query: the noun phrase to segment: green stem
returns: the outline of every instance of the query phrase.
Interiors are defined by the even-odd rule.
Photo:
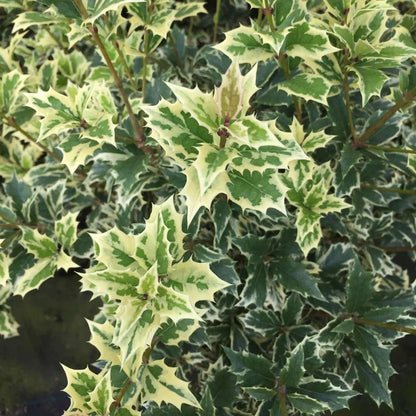
[[[274,24],[272,15],[270,11],[270,7],[268,1],[269,0],[264,0],[264,10],[269,26],[272,31],[276,31],[276,29],[275,24]]]
[[[7,222],[8,224],[19,225],[19,223],[14,220],[6,215],[0,212],[0,218]]]
[[[403,95],[401,99],[394,104],[384,115],[365,131],[357,140],[357,145],[362,145],[377,131],[384,125],[386,121],[390,118],[398,111],[413,100],[416,96],[416,86],[409,91]]]
[[[90,25],[88,28],[106,63],[110,71],[124,103],[126,107],[132,126],[137,144],[146,154],[149,154],[149,150],[145,144],[145,141],[143,131],[140,127],[131,105],[128,97],[123,87],[121,78],[119,76],[98,33],[97,27]],[[88,19],[88,13],[81,0],[73,0],[80,12],[84,20]]]
[[[216,9],[215,13],[213,17],[214,27],[213,42],[215,43],[217,40],[218,28],[220,11],[221,7],[221,0],[217,0],[216,3]]]
[[[258,10],[257,23],[259,27],[262,27],[263,19],[263,15],[262,10],[260,7]]]
[[[365,325],[369,325],[384,328],[402,332],[405,332],[411,334],[416,335],[416,329],[407,327],[404,327],[399,325],[380,322],[371,321],[363,318],[357,317],[353,317],[354,322],[357,323]]]
[[[366,143],[362,145],[362,147],[372,149],[384,151],[389,152],[399,153],[416,154],[416,150],[410,149],[406,149],[382,146],[367,144]]]
[[[279,405],[281,416],[288,416],[286,402],[286,388],[283,384],[279,378],[278,381],[278,395]]]
[[[398,189],[383,187],[373,186],[367,185],[363,185],[363,184],[360,186],[362,190],[363,189],[377,190],[383,192],[390,192],[399,194],[416,195],[416,190],[402,189]]]
[[[58,37],[52,32],[48,26],[46,26],[44,27],[46,31],[50,36],[57,44],[65,53],[68,53],[68,49],[64,46]]]
[[[5,114],[1,112],[0,113],[0,117],[4,120],[6,124],[23,134],[27,139],[40,148],[45,152],[51,156],[53,158],[60,163],[61,163],[61,159],[54,153],[41,143],[39,142],[32,136],[18,125],[13,119],[9,117]]]
[[[358,141],[358,137],[355,128],[352,112],[352,107],[350,99],[350,92],[348,76],[347,63],[347,57],[348,51],[344,49],[344,60],[343,58],[344,63],[343,67],[344,79],[343,87],[345,98],[347,117],[350,130],[353,140],[354,145],[356,145]]]

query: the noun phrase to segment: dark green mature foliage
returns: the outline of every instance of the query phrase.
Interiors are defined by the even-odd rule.
[[[415,205],[416,144],[414,102],[416,91],[414,3],[383,0],[327,0],[323,1],[261,0],[219,0],[215,12],[206,12],[203,2],[159,0],[28,1],[0,1],[3,32],[0,50],[0,164],[1,189],[0,224],[0,335],[18,336],[18,328],[8,308],[7,298],[34,290],[61,269],[75,269],[82,277],[83,289],[102,299],[103,307],[90,326],[91,342],[101,353],[95,371],[66,369],[71,404],[65,415],[176,415],[188,416],[241,415],[272,416],[325,414],[348,407],[348,399],[365,391],[377,402],[392,406],[388,382],[394,371],[388,360],[396,339],[414,331],[415,284],[410,284],[407,273],[393,261],[395,252],[405,251],[413,260],[416,240]]]

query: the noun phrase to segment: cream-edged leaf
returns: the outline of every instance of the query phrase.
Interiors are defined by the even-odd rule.
[[[167,366],[164,362],[164,360],[156,360],[145,366],[139,375],[140,383],[142,386],[142,401],[154,401],[160,406],[163,402],[172,404],[180,410],[183,403],[199,408],[200,406],[198,402],[189,390],[188,383],[178,378],[175,374],[176,368]]]
[[[62,250],[56,257],[56,268],[59,269],[63,269],[66,273],[71,268],[78,268],[79,266],[77,263],[73,262],[71,257],[64,252]]]
[[[100,352],[100,360],[105,360],[110,362],[114,365],[120,365],[120,348],[113,344],[114,327],[108,320],[103,323],[96,322],[87,320],[89,327],[91,335],[89,342]]]
[[[29,253],[33,254],[37,258],[42,259],[46,258],[47,259],[53,258],[52,257],[57,254],[57,245],[53,239],[43,234],[40,234],[38,230],[24,226],[21,226],[22,236],[21,243]]]
[[[6,284],[10,278],[9,273],[9,268],[10,260],[9,258],[4,252],[0,251],[0,287]]]
[[[68,249],[74,244],[77,239],[77,232],[78,222],[76,219],[79,213],[73,212],[69,212],[60,219],[56,221],[54,227],[55,232],[55,236],[64,249]]]
[[[276,209],[284,214],[286,213],[284,201],[287,188],[279,178],[275,170],[268,169],[263,172],[244,170],[242,173],[235,170],[228,172],[228,180],[226,184],[230,198],[244,210],[248,208],[254,209],[266,213],[267,209],[272,208]]]
[[[279,84],[279,88],[290,94],[304,98],[306,100],[312,100],[327,105],[327,98],[332,85],[331,83],[322,76],[309,73],[301,73],[288,80],[284,81]]]
[[[89,405],[93,411],[95,411],[98,415],[103,416],[110,414],[110,407],[113,401],[114,401],[112,392],[111,377],[111,371],[107,370],[106,374],[103,376],[100,375],[101,377],[95,388],[89,395],[90,399],[89,401]]]
[[[134,253],[135,255],[136,240],[134,235],[127,234],[115,227],[108,231],[103,233],[91,234],[95,247],[95,253],[97,260],[112,270],[124,271],[131,266],[135,262]]]
[[[32,290],[36,289],[46,280],[52,277],[57,269],[56,265],[55,258],[44,258],[39,260],[36,264],[28,269],[26,269],[23,275],[19,276],[15,283],[13,291],[14,295],[19,295],[23,297]]]
[[[217,106],[212,94],[202,92],[197,86],[193,89],[186,88],[175,84],[167,83],[167,84],[182,105],[184,110],[190,113],[198,122],[201,125],[212,131],[216,131],[220,124]]]
[[[201,300],[205,300],[214,301],[214,293],[228,286],[228,283],[218,278],[211,270],[207,263],[197,263],[191,260],[187,260],[189,261],[177,263],[166,279],[166,284],[176,291],[188,296],[191,303],[194,305]]]
[[[87,368],[78,370],[69,368],[63,365],[62,364],[67,380],[67,384],[63,391],[67,393],[71,399],[70,410],[74,410],[77,409],[89,413],[91,409],[90,405],[88,404],[89,398],[89,393],[93,391],[98,383],[101,377]]]
[[[241,63],[248,63],[253,65],[262,60],[266,60],[277,53],[269,44],[265,43],[261,34],[253,27],[241,26],[240,27],[225,33],[226,37],[224,41],[214,47],[227,55],[237,59]]]

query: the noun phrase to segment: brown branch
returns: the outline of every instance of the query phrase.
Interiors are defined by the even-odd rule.
[[[404,94],[400,100],[395,103],[391,108],[384,113],[384,115],[365,131],[357,140],[357,144],[358,146],[362,145],[377,131],[383,126],[388,119],[392,117],[395,113],[401,109],[406,105],[415,99],[416,95],[416,86],[409,91]]]
[[[378,150],[389,152],[399,153],[416,154],[416,150],[410,149],[406,149],[390,147],[381,146],[364,143],[364,144],[361,145],[361,147]]]
[[[146,146],[143,131],[140,127],[122,83],[122,81],[117,72],[98,33],[98,27],[89,24],[88,28],[106,63],[113,77],[115,84],[119,91],[122,99],[125,105],[133,128],[135,139],[138,145],[146,154],[150,153],[149,149]],[[89,15],[81,0],[73,0],[80,12],[83,19],[88,20]]]
[[[37,141],[34,137],[27,132],[18,125],[12,117],[9,117],[5,114],[0,112],[0,117],[4,120],[6,124],[23,134],[27,139],[40,148],[49,155],[60,163],[61,163],[61,159],[53,152],[41,143]]]
[[[416,335],[416,329],[388,323],[371,321],[363,318],[357,317],[353,317],[354,322],[359,324],[368,325],[384,328],[402,332],[405,332],[411,334]]]

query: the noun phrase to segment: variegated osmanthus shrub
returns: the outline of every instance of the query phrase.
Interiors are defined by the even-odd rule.
[[[0,0],[0,114],[1,118],[0,157],[0,335],[7,337],[18,336],[18,327],[6,302],[11,296],[26,295],[62,269],[80,273],[83,287],[102,300],[102,308],[90,326],[92,344],[100,351],[100,361],[85,369],[65,368],[71,405],[65,415],[115,416],[324,415],[348,407],[349,398],[367,392],[377,404],[393,406],[388,383],[394,372],[388,357],[397,339],[415,331],[415,286],[393,257],[399,251],[416,261],[416,131],[415,2],[387,0],[220,0],[216,2],[157,0]]]

